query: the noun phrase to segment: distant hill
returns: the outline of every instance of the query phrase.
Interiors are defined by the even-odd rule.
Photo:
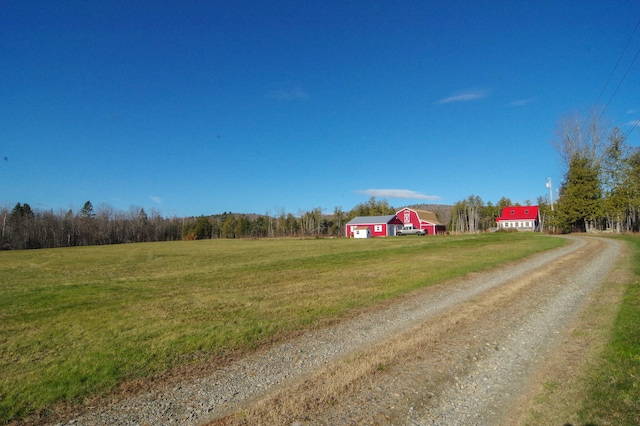
[[[436,214],[441,224],[448,226],[450,222],[453,207],[449,205],[435,204],[414,204],[407,207],[414,209],[431,211]]]

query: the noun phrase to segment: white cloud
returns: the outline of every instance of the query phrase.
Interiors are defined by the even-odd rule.
[[[531,103],[535,101],[535,99],[533,98],[527,98],[529,99],[525,99],[515,100],[509,103],[509,106],[514,107],[524,106]]]
[[[459,92],[451,96],[441,99],[435,103],[439,104],[445,104],[457,102],[466,102],[475,100],[483,98],[487,96],[488,92],[487,90],[476,89],[463,92]]]
[[[393,198],[413,199],[428,200],[438,200],[442,197],[439,196],[422,194],[411,190],[403,189],[369,189],[365,190],[361,190],[355,191],[359,193],[376,197]]]
[[[155,196],[149,196],[149,199],[157,204],[162,204],[162,198]]]
[[[308,94],[299,87],[293,87],[293,88],[277,90],[273,90],[268,93],[268,97],[272,99],[283,101],[287,101],[306,100],[309,98]]]

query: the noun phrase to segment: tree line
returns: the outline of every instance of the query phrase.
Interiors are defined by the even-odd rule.
[[[336,206],[330,214],[320,207],[294,214],[282,211],[275,215],[225,213],[201,217],[168,218],[153,210],[148,213],[142,208],[133,207],[128,211],[118,211],[107,205],[102,204],[96,208],[88,200],[79,211],[67,210],[59,211],[34,209],[28,204],[17,203],[12,209],[0,206],[0,249],[28,249],[159,241],[189,240],[217,238],[314,237],[344,236],[345,223],[357,216],[377,216],[394,214],[397,210],[386,201],[373,197],[348,211]],[[630,146],[627,142],[628,135],[616,127],[606,130],[599,115],[594,113],[583,119],[579,116],[565,117],[559,121],[553,143],[565,167],[564,178],[555,201],[543,196],[537,198],[540,214],[540,230],[550,232],[591,232],[595,231],[640,232],[640,148]],[[496,204],[484,201],[478,196],[473,195],[450,206],[439,206],[438,216],[451,218],[446,222],[449,232],[462,233],[484,232],[495,228],[496,221],[505,206],[520,205],[503,196]],[[524,205],[533,204],[528,199]]]
[[[17,203],[13,208],[0,208],[1,231],[0,236],[0,249],[30,249],[145,242],[225,238],[307,237],[343,236],[346,223],[355,216],[394,214],[396,210],[384,200],[377,200],[373,197],[366,202],[357,205],[348,212],[336,206],[330,214],[319,207],[294,215],[283,211],[275,215],[269,215],[226,213],[196,217],[168,218],[153,210],[148,212],[143,208],[133,207],[128,211],[119,211],[104,203],[96,208],[88,200],[78,212],[72,209],[59,211],[35,209],[28,204]]]
[[[590,232],[599,231],[622,232],[639,232],[640,225],[640,148],[629,145],[627,141],[630,132],[624,133],[617,127],[607,130],[599,115],[592,113],[586,119],[576,116],[563,118],[558,126],[556,139],[554,144],[564,163],[565,169],[564,180],[560,187],[556,208],[551,214],[551,226],[561,232]]]
[[[142,208],[133,208],[127,212],[117,211],[107,205],[102,205],[95,210],[91,202],[87,201],[81,209],[75,212],[71,209],[60,211],[34,209],[28,204],[17,203],[12,209],[0,208],[1,231],[0,236],[0,249],[27,249],[112,244],[149,241],[167,241],[181,239],[181,229],[183,224],[182,220],[163,218],[156,210],[149,214]]]
[[[624,133],[617,127],[609,127],[601,112],[594,109],[585,118],[578,114],[562,117],[556,126],[555,137],[552,141],[562,163],[564,175],[555,200],[547,196],[541,196],[536,199],[540,214],[540,231],[555,233],[584,232],[640,232],[640,147],[629,145],[627,141],[630,132]],[[467,233],[482,232],[495,228],[495,219],[499,217],[504,207],[519,205],[504,197],[494,205],[490,202],[486,203],[479,197],[473,195],[453,205],[449,230],[456,233]],[[523,205],[532,205],[528,199]]]
[[[519,203],[515,203],[507,197],[502,197],[495,205],[490,201],[485,203],[480,196],[472,195],[465,199],[457,202],[452,206],[451,218],[447,229],[451,232],[456,233],[475,233],[488,231],[496,227],[496,220],[501,214],[504,207],[521,205]],[[525,201],[525,205],[531,205],[530,201]]]

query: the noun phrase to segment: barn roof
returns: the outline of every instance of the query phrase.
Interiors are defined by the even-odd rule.
[[[396,219],[396,215],[386,215],[384,216],[359,216],[354,218],[347,223],[347,225],[367,224],[380,223],[389,223],[395,219]]]
[[[398,211],[398,213],[403,210],[408,209],[415,211],[421,221],[426,221],[435,225],[442,225],[439,221],[436,214],[433,212],[427,210],[413,209],[409,207],[406,207]]]
[[[539,218],[539,210],[538,206],[509,206],[503,208],[501,216],[496,219],[496,221],[513,220],[521,220],[526,219],[531,220],[535,220]]]
[[[425,210],[415,210],[417,213],[420,219],[437,225],[441,225],[441,224],[438,219],[436,214],[433,212]]]

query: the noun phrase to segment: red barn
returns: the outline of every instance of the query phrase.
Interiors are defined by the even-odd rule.
[[[514,229],[520,231],[539,231],[539,225],[540,219],[538,206],[511,206],[503,208],[501,216],[496,219],[498,229]]]
[[[414,228],[420,229],[424,229],[428,234],[433,235],[446,232],[446,226],[439,222],[435,213],[425,210],[419,210],[406,207],[396,213],[397,218],[405,225],[413,225]]]
[[[396,235],[397,229],[402,228],[402,222],[394,215],[388,215],[384,216],[360,216],[353,219],[346,224],[346,235],[353,238],[356,228],[366,227],[370,228],[370,236],[374,237],[381,236],[392,236]]]

